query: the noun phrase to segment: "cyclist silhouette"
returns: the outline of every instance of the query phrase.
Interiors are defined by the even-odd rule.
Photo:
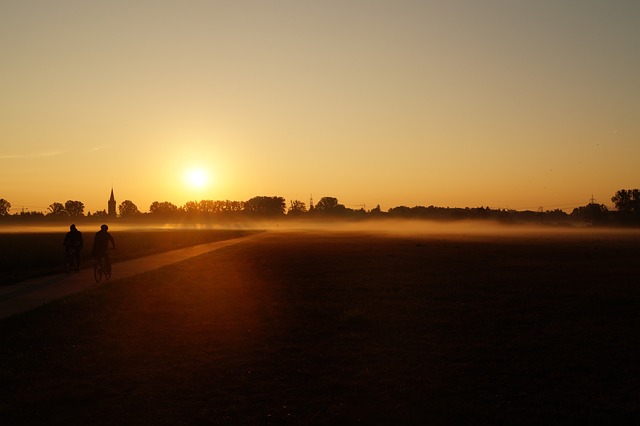
[[[68,255],[73,249],[74,251],[75,263],[76,271],[79,270],[80,260],[80,252],[83,247],[83,240],[82,233],[77,229],[75,224],[70,225],[70,230],[65,236],[63,244]]]
[[[105,224],[103,224],[100,231],[95,234],[94,239],[92,251],[92,257],[97,258],[105,258],[108,262],[109,258],[108,252],[109,244],[109,241],[114,249],[116,248],[114,240],[110,233],[108,231],[108,226]]]

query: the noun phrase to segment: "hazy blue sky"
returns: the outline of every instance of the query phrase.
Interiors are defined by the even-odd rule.
[[[276,195],[305,201],[331,195],[347,206],[383,207],[425,205],[530,209],[572,208],[587,203],[592,196],[606,205],[617,189],[639,187],[640,126],[640,1],[491,1],[299,1],[24,1],[0,1],[0,141],[0,197],[12,202],[13,209],[45,210],[53,201],[81,200],[89,210],[104,209],[113,184],[118,203],[129,198],[144,212],[153,201],[169,201],[180,206],[189,200],[214,199],[246,200],[257,195]],[[185,172],[197,169],[209,176],[199,185],[184,180]]]

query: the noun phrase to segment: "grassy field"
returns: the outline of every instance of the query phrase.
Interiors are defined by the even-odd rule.
[[[640,289],[638,285],[639,234],[584,233],[568,235],[376,235],[368,233],[271,232],[259,238],[127,279],[117,281],[0,322],[0,417],[6,424],[263,424],[636,424],[640,419]]]
[[[16,283],[29,278],[63,271],[64,257],[63,241],[68,228],[61,227],[58,232],[3,232],[0,227],[0,285]],[[168,250],[245,235],[249,231],[233,230],[198,230],[190,229],[175,230],[171,229],[161,230],[153,230],[137,231],[127,230],[110,232],[116,242],[117,249],[111,253],[112,262],[116,262]],[[93,237],[96,231],[88,232],[83,232],[84,248],[81,252],[81,263],[84,268],[91,265],[90,253],[93,242]]]

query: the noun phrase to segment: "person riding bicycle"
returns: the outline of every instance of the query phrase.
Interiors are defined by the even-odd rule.
[[[108,231],[108,226],[105,224],[101,225],[101,230],[96,233],[94,239],[92,251],[92,257],[97,259],[104,258],[109,261],[108,249],[109,247],[109,241],[115,250],[115,243],[113,238]]]
[[[70,230],[65,236],[63,244],[67,253],[73,249],[75,250],[76,270],[79,270],[80,260],[80,252],[83,247],[83,240],[82,233],[77,229],[75,224],[70,225]]]

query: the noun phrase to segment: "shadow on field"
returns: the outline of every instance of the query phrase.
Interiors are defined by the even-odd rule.
[[[228,424],[416,424],[503,423],[518,424],[615,423],[639,421],[638,405],[640,294],[636,284],[639,238],[509,236],[505,238],[379,236],[363,233],[281,232],[110,284],[0,323],[1,371],[0,416],[14,424],[72,423]]]

